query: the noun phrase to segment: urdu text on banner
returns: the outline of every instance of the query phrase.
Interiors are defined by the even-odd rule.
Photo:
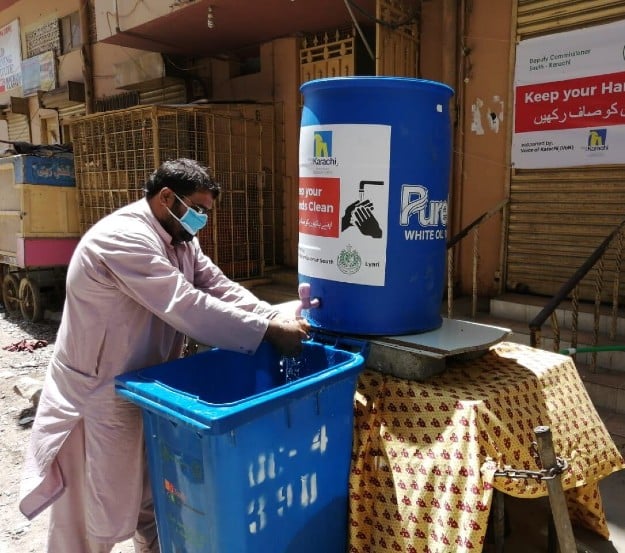
[[[19,21],[17,19],[0,28],[0,92],[5,92],[22,85],[21,62],[21,45]]]
[[[519,43],[516,50],[514,124],[511,158],[513,167],[520,169],[569,167],[575,166],[625,163],[625,39],[625,20],[619,22],[525,40]]]

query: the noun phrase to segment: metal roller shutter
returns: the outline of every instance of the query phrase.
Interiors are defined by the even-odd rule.
[[[86,113],[86,107],[84,103],[78,103],[64,107],[58,109],[59,120],[63,123],[67,124],[69,119],[84,116]]]
[[[625,173],[620,165],[536,170],[512,170],[510,186],[510,212],[508,226],[506,261],[506,283],[508,289],[528,291],[532,293],[553,295],[625,216]],[[602,0],[566,0],[555,3],[547,0],[518,0],[517,23],[517,42],[535,36],[575,29],[583,26],[598,25],[625,18],[625,2]],[[580,295],[582,299],[594,299],[594,287],[589,283],[581,286]],[[606,269],[615,262],[609,254],[606,259]],[[612,286],[604,286],[609,291]]]
[[[8,135],[10,141],[21,141],[30,142],[30,128],[28,116],[22,114],[12,113],[7,114]]]
[[[625,3],[621,0],[560,0],[556,3],[552,0],[518,0],[517,19],[517,38],[521,40],[536,36],[583,27],[602,24],[625,18]]]
[[[159,104],[163,105],[184,104],[187,102],[186,87],[183,81],[177,84],[166,87],[144,92],[140,92],[139,99],[140,105],[146,105]]]
[[[518,171],[512,175],[507,248],[507,283],[509,289],[529,291],[538,294],[554,294],[567,279],[575,272],[598,245],[622,220],[625,215],[625,180],[622,169],[610,166],[592,168],[531,171]],[[580,298],[594,299],[594,290],[590,283],[580,290]],[[606,266],[613,264],[613,259],[608,255]]]

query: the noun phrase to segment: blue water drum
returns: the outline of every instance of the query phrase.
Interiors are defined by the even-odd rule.
[[[304,310],[303,315],[315,326],[338,333],[370,335],[396,335],[418,333],[436,329],[442,325],[441,311],[445,274],[448,198],[451,158],[451,126],[449,106],[454,91],[445,84],[421,79],[389,77],[340,77],[308,81],[301,86],[304,100],[300,132],[298,205],[299,211],[298,274],[300,284],[309,283],[311,298],[320,298],[319,307]]]

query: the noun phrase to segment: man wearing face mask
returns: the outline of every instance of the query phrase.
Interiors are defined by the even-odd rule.
[[[54,352],[48,369],[25,462],[20,509],[30,519],[51,505],[47,553],[109,553],[115,544],[133,536],[136,553],[159,552],[144,450],[140,409],[115,395],[113,378],[122,373],[180,357],[184,334],[203,344],[250,354],[266,339],[288,356],[298,353],[309,329],[307,322],[278,317],[273,308],[230,279],[201,250],[195,235],[207,222],[208,214],[221,189],[202,166],[187,158],[163,163],[148,179],[145,198],[120,209],[99,221],[82,237],[68,268],[65,305]]]

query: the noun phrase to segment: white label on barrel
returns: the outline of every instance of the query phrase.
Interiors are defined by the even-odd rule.
[[[384,286],[387,248],[391,127],[386,125],[345,125],[303,126],[300,133],[298,206],[299,215],[298,273],[308,276],[349,283],[378,286]]]

